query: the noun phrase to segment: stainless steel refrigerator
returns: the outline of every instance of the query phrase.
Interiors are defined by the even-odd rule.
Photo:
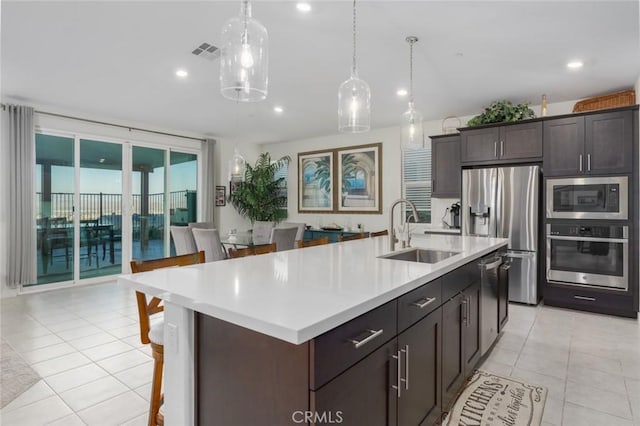
[[[539,166],[519,166],[478,169],[463,169],[462,190],[462,235],[509,238],[507,256],[511,262],[509,273],[509,300],[529,304],[537,304],[539,299],[537,279],[538,261],[538,238],[540,171]]]

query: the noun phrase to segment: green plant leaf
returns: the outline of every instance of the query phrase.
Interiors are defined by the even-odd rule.
[[[252,224],[256,221],[271,221],[278,222],[286,218],[287,212],[284,208],[286,197],[280,193],[279,189],[284,178],[275,178],[276,173],[292,160],[286,155],[273,163],[268,152],[260,154],[254,166],[247,164],[245,172],[244,180],[236,191],[228,196],[228,200],[238,212],[242,216],[250,220]]]

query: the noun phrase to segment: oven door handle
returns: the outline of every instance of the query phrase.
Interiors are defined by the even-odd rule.
[[[620,243],[627,244],[629,239],[617,239],[586,237],[578,237],[556,236],[549,236],[548,234],[547,239],[553,240],[572,241],[595,242],[616,243]]]

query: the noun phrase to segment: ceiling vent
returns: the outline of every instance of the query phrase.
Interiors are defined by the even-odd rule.
[[[195,55],[211,61],[213,61],[220,56],[220,52],[219,48],[211,44],[204,42],[191,52]]]

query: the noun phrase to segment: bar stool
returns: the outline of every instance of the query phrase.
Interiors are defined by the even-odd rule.
[[[149,302],[145,293],[136,291],[136,296],[138,308],[141,338],[142,343],[151,345],[154,364],[148,424],[149,426],[164,425],[164,416],[159,410],[163,400],[163,395],[161,394],[164,359],[164,325],[163,321],[150,325],[150,317],[163,311],[164,307],[160,304],[162,300],[153,296]],[[172,257],[141,261],[132,260],[130,264],[132,273],[144,272],[166,267],[181,266],[204,263],[205,259],[204,251],[196,253]]]

